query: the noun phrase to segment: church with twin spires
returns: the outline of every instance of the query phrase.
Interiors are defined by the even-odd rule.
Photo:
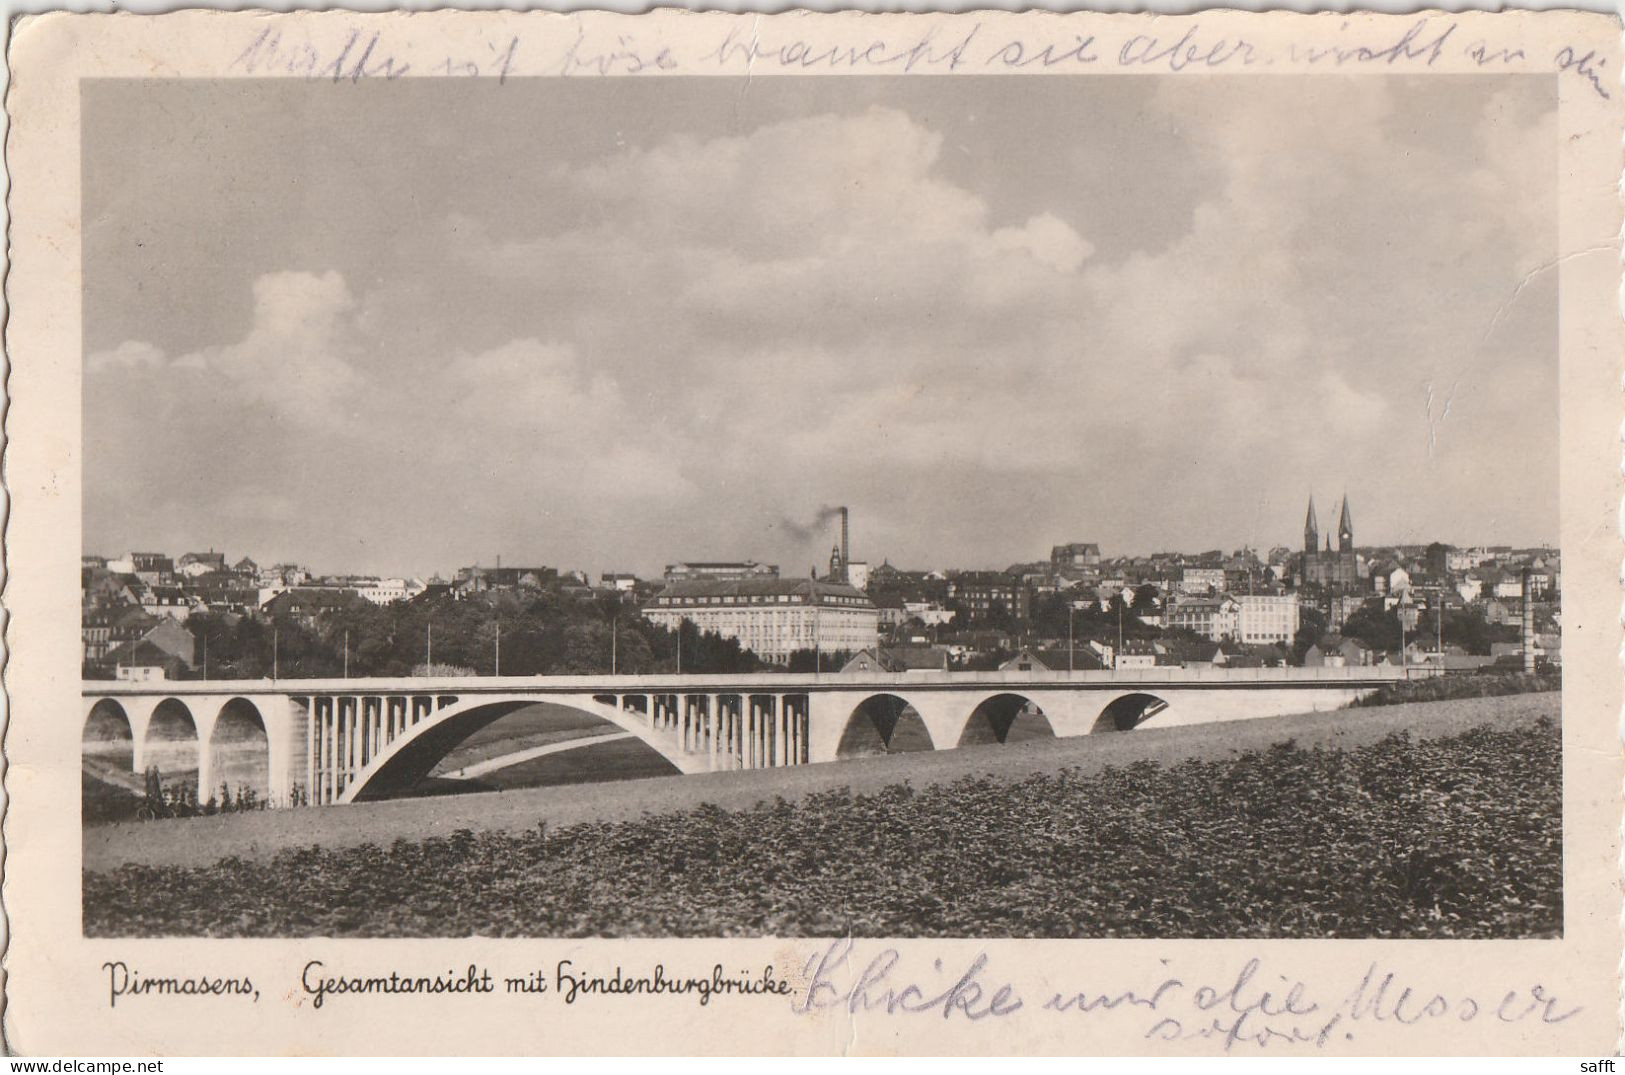
[[[1304,584],[1318,585],[1334,592],[1352,592],[1362,587],[1364,573],[1354,545],[1350,507],[1346,493],[1342,502],[1338,526],[1337,549],[1333,549],[1330,532],[1326,536],[1324,549],[1320,549],[1320,537],[1314,502],[1311,495],[1305,520],[1304,543],[1300,576]]]

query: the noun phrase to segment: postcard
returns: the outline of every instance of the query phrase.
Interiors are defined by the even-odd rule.
[[[1620,1039],[1620,23],[1581,13],[751,15],[646,13],[44,15],[20,21],[10,43],[5,793],[6,1043],[19,1054],[685,1053],[690,1054],[1613,1054]]]

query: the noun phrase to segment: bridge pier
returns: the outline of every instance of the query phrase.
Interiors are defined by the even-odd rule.
[[[769,695],[762,709],[763,725],[764,767],[773,767],[779,765],[780,745],[776,696]]]
[[[756,707],[758,736],[757,768],[771,768],[774,764],[776,738],[774,734],[774,709],[771,695],[758,700]]]
[[[776,724],[780,732],[780,765],[788,767],[798,763],[795,757],[794,746],[795,740],[794,717],[786,697],[775,694]]]
[[[323,781],[326,796],[322,801],[330,803],[337,801],[340,788],[339,770],[340,772],[341,727],[339,717],[339,699],[335,697],[326,698],[327,703],[323,727],[325,743]]]
[[[219,706],[211,706],[215,714],[205,722],[194,709],[193,718],[197,728],[198,740],[198,803],[205,803],[215,796],[216,786],[214,759],[214,752],[212,748],[212,736]]]
[[[771,764],[772,730],[769,707],[764,706],[755,706],[756,726],[756,768],[766,768]]]
[[[798,764],[795,752],[795,717],[788,698],[777,695],[778,721],[781,732],[781,764],[787,767]]]
[[[137,773],[145,773],[147,766],[146,739],[151,719],[161,699],[148,697],[132,697],[120,701],[132,733],[132,772]],[[94,705],[87,707],[86,718],[88,720],[90,710]]]

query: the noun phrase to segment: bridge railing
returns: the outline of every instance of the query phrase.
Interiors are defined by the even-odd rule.
[[[957,671],[694,674],[583,675],[511,677],[480,676],[305,679],[114,681],[83,681],[84,696],[231,694],[458,693],[477,693],[542,691],[606,693],[759,689],[767,691],[818,689],[861,689],[864,685],[932,687],[999,685],[1060,686],[1272,684],[1292,685],[1386,682],[1440,675],[1443,669],[1424,665],[1372,666],[1297,668],[1156,667],[1073,671]]]

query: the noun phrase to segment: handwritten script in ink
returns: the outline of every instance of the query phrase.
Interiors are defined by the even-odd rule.
[[[1037,69],[1071,71],[1122,69],[1151,73],[1201,71],[1371,69],[1420,71],[1463,60],[1477,69],[1554,73],[1580,81],[1589,92],[1610,100],[1608,57],[1573,43],[1547,54],[1529,54],[1515,39],[1500,42],[1468,35],[1460,21],[1445,15],[1419,16],[1412,22],[1306,19],[1299,38],[1267,42],[1210,29],[1199,20],[1174,24],[1175,29],[1129,32],[1122,23],[1082,15],[1045,21],[1017,34],[960,19],[908,23],[908,30],[876,33],[866,23],[728,21],[726,28],[665,41],[652,31],[628,32],[624,21],[603,32],[574,19],[520,34],[505,30],[444,49],[383,30],[346,28],[342,22],[262,27],[225,46],[225,73],[289,76],[338,85],[399,78],[410,74],[491,78],[501,83],[519,76],[605,77],[672,73],[752,75],[772,71],[803,73],[968,74]],[[816,26],[804,36],[794,26]]]
[[[1212,980],[1183,975],[1163,961],[1158,972],[1129,988],[1082,980],[1061,986],[1024,983],[1000,970],[985,952],[963,962],[906,960],[897,949],[876,944],[864,950],[853,939],[841,939],[813,953],[805,967],[805,983],[791,1002],[800,1016],[827,1012],[996,1023],[1019,1012],[1078,1021],[1127,1020],[1132,1031],[1154,1042],[1207,1041],[1228,1050],[1279,1045],[1319,1048],[1354,1040],[1363,1030],[1390,1033],[1419,1025],[1493,1023],[1533,1026],[1562,1024],[1583,1010],[1541,983],[1494,986],[1479,981],[1470,988],[1423,986],[1373,961],[1353,981],[1313,983],[1273,972],[1259,956],[1241,961],[1234,970]]]

